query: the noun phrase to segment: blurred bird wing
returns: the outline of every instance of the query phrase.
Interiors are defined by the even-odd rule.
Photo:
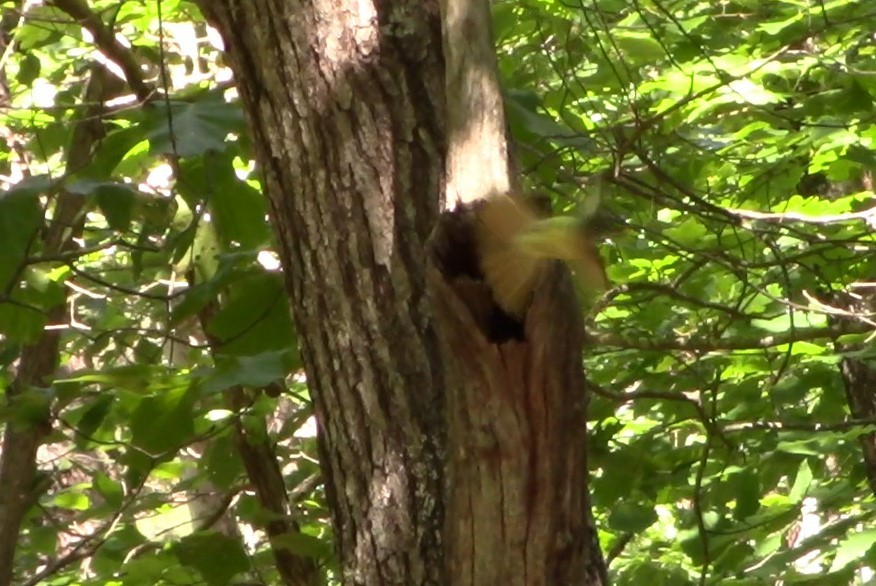
[[[565,216],[558,216],[553,218],[534,221],[519,233],[516,239],[517,244],[533,256],[545,259],[572,260],[579,258],[582,254],[582,239],[586,236],[581,221],[577,218]]]
[[[604,263],[598,251],[594,247],[591,253],[574,260],[570,264],[577,281],[586,292],[602,292],[609,288],[610,283],[607,276]]]
[[[492,196],[484,202],[478,212],[478,218],[482,225],[481,233],[485,239],[496,238],[506,243],[511,242],[519,232],[532,224],[535,220],[535,215],[530,208],[516,198],[506,195]]]
[[[509,313],[522,316],[529,304],[532,292],[546,266],[546,259],[567,260],[581,285],[587,291],[600,291],[608,287],[604,264],[592,237],[579,218],[562,216],[541,220],[528,205],[511,196],[496,196],[486,201],[478,211],[478,220],[482,225],[478,232],[480,259],[485,281],[490,288],[497,304]]]
[[[532,292],[536,285],[544,262],[522,251],[514,243],[508,244],[500,243],[492,248],[485,249],[482,258],[482,269],[484,273],[485,282],[489,285],[497,304],[507,312],[521,317],[528,306]]]
[[[497,304],[508,313],[521,316],[525,311],[540,273],[541,261],[517,243],[518,236],[535,222],[536,217],[533,211],[525,204],[513,197],[502,195],[491,198],[485,201],[479,211],[478,218],[482,225],[479,231],[481,266],[485,281],[490,288]]]
[[[521,232],[516,239],[517,244],[535,258],[564,260],[569,263],[582,286],[589,290],[602,290],[608,288],[608,281],[603,260],[590,232],[579,218],[559,217],[533,222],[529,228]]]

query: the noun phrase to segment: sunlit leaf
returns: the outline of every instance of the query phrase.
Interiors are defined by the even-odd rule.
[[[150,118],[151,130],[148,135],[153,153],[170,154],[181,157],[192,157],[204,154],[208,151],[220,151],[224,149],[225,141],[229,133],[238,132],[242,129],[243,117],[239,106],[223,100],[221,94],[208,94],[202,98],[191,102],[171,102],[170,113],[160,104],[154,110]]]
[[[798,470],[797,475],[792,486],[789,494],[789,498],[794,501],[800,501],[806,495],[813,480],[813,473],[809,466],[807,459],[803,459]]]
[[[208,375],[203,384],[203,390],[208,393],[217,392],[236,385],[260,388],[285,377],[297,365],[297,352],[289,350],[268,352],[252,356],[221,356],[214,371]]]
[[[867,551],[871,549],[876,541],[876,529],[868,529],[851,534],[840,542],[836,550],[836,554],[830,567],[831,572],[837,571],[854,562],[860,562]]]
[[[657,516],[654,510],[650,507],[628,502],[622,502],[615,507],[611,512],[608,521],[610,526],[614,529],[627,532],[638,532],[643,530],[651,525],[657,520]]]

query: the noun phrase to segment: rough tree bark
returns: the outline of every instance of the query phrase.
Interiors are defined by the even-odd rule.
[[[345,584],[447,585],[452,584],[590,585],[604,583],[604,569],[587,511],[580,322],[572,305],[567,272],[558,266],[544,281],[527,320],[528,341],[500,346],[486,340],[448,275],[428,266],[423,244],[437,224],[445,189],[445,127],[472,154],[486,158],[465,163],[451,148],[448,197],[467,201],[514,184],[508,169],[501,101],[489,37],[480,38],[479,54],[457,50],[456,41],[480,35],[489,13],[486,1],[446,5],[450,64],[448,87],[466,91],[447,97],[438,1],[394,0],[378,3],[332,0],[286,1],[201,0],[200,7],[223,35],[249,121],[279,243],[318,422],[322,462]],[[449,125],[445,120],[445,98],[466,102]],[[466,4],[476,11],[475,21],[469,20]]]
[[[869,344],[852,344],[836,342],[836,350],[847,354],[840,362],[839,367],[846,393],[850,413],[852,417],[863,420],[876,418],[876,371],[871,360],[855,357],[854,354],[866,350]],[[849,312],[853,315],[869,316],[876,310],[876,295],[865,289],[859,292],[838,292],[833,295],[832,304]],[[871,491],[876,495],[876,433],[871,432],[860,435],[858,439],[862,449],[864,471]],[[849,317],[833,318],[833,322],[848,326],[855,326],[860,324],[859,320]],[[871,184],[867,189],[873,189]]]
[[[844,358],[840,364],[840,370],[844,383],[851,415],[858,419],[871,419],[876,418],[876,371],[867,361],[853,358]],[[870,489],[876,496],[876,433],[870,433],[863,434],[858,438],[862,449],[864,469]],[[841,346],[837,349],[845,351],[862,350],[858,347]]]
[[[871,361],[853,355],[864,350],[866,345],[837,342],[834,349],[847,355],[839,362],[839,370],[844,385],[850,413],[854,418],[864,420],[876,417],[876,370]],[[841,327],[847,327],[852,331],[865,321],[854,316],[870,317],[876,309],[876,295],[868,287],[856,290],[834,291],[827,294],[828,302],[833,306],[847,312],[846,316],[838,315],[829,317],[832,323]],[[797,187],[800,194],[834,198],[865,191],[873,192],[874,180],[871,173],[866,172],[847,182],[833,182],[818,174],[805,176]],[[876,433],[861,434],[858,439],[862,449],[864,472],[871,490],[876,496]],[[874,200],[870,205],[876,205]]]
[[[856,418],[867,419],[876,418],[876,371],[871,360],[846,356],[840,363],[840,370],[844,383],[851,415]],[[862,289],[855,294],[847,293],[834,295],[838,306],[860,316],[872,315],[876,308],[876,295],[869,289]],[[860,435],[859,440],[864,458],[864,468],[870,489],[876,496],[876,432]],[[874,186],[873,176],[869,173],[864,173],[860,179],[860,184],[847,191],[873,191]],[[846,352],[860,351],[866,349],[859,345],[851,345],[837,344],[837,349]],[[856,320],[838,320],[847,324]],[[874,200],[870,205],[876,205]]]
[[[447,389],[448,439],[447,505],[445,538],[449,584],[472,586],[489,583],[513,586],[544,586],[599,585],[607,583],[606,571],[590,514],[587,492],[585,402],[581,356],[584,328],[577,315],[574,291],[566,269],[558,265],[539,284],[525,320],[526,341],[511,340],[498,345],[487,341],[476,314],[485,304],[469,301],[478,296],[477,285],[466,278],[448,278],[448,272],[433,272],[438,323],[444,335],[446,356],[456,377]],[[438,246],[435,254],[455,254],[453,247]],[[438,257],[435,265],[446,266]]]
[[[346,584],[445,585],[440,541],[443,426],[441,391],[444,385],[444,370],[428,317],[422,245],[438,216],[443,177],[443,68],[437,3],[417,1],[380,3],[317,0],[312,2],[207,0],[200,6],[223,35],[250,122],[266,193],[269,198],[320,431],[321,457]]]
[[[524,341],[492,342],[483,328],[490,292],[468,274],[458,274],[459,259],[477,256],[471,246],[480,220],[463,209],[444,215],[431,243],[433,265],[430,274],[438,326],[451,382],[446,391],[448,425],[445,542],[448,583],[456,585],[560,586],[605,584],[607,577],[587,499],[586,434],[586,399],[581,358],[584,338],[583,321],[566,268],[558,263],[538,285],[524,323]],[[447,195],[452,200],[469,202],[509,193],[518,184],[512,167],[492,36],[489,1],[445,0],[442,5],[448,111]]]

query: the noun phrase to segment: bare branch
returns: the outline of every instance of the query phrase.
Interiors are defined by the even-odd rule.
[[[793,212],[779,213],[768,213],[742,209],[727,208],[726,211],[741,218],[755,220],[778,223],[795,222],[809,224],[824,225],[854,221],[858,220],[871,221],[876,219],[876,207],[872,207],[866,210],[841,214],[827,215],[818,216]]]
[[[588,331],[587,345],[591,347],[615,347],[625,349],[660,351],[681,351],[702,352],[767,349],[787,344],[824,339],[834,340],[844,335],[866,333],[872,330],[863,327],[841,326],[831,326],[814,328],[797,328],[790,331],[769,335],[745,337],[732,337],[712,339],[689,336],[680,336],[673,338],[656,338],[652,335],[644,332],[639,335],[619,334],[612,332],[593,330]]]

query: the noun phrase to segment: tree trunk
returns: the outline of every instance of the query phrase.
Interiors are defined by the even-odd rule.
[[[586,458],[586,401],[582,363],[584,325],[567,269],[558,263],[536,280],[531,302],[517,332],[509,336],[507,330],[497,337],[497,314],[507,324],[508,319],[496,301],[505,297],[487,286],[509,286],[484,274],[484,231],[496,227],[484,221],[482,212],[509,197],[521,199],[511,159],[491,28],[490,2],[478,0],[443,0],[442,13],[446,69],[448,146],[447,191],[450,200],[473,203],[444,214],[430,242],[431,278],[438,327],[450,379],[446,392],[447,438],[445,549],[449,585],[462,586],[497,584],[508,586],[568,586],[602,585],[608,580],[589,509]],[[529,265],[521,257],[511,257],[512,265],[501,270],[502,276]],[[502,255],[516,250],[505,241]]]
[[[876,415],[876,370],[868,365],[866,361],[852,358],[846,358],[841,361],[840,366],[852,417],[862,419],[873,419]],[[870,489],[876,496],[876,433],[861,434],[859,441],[862,448],[864,468]],[[861,348],[854,348],[844,347],[843,350],[858,350]]]
[[[580,325],[565,269],[552,271],[538,293],[527,324],[528,342],[500,346],[485,340],[443,274],[427,265],[424,244],[438,221],[445,188],[445,82],[439,9],[436,1],[393,0],[374,4],[349,0],[282,1],[202,0],[202,10],[222,33],[248,117],[279,243],[317,421],[323,469],[345,584],[418,585],[478,584],[583,585],[604,583],[604,569],[587,511]],[[507,174],[507,164],[490,160],[491,171]],[[473,172],[455,163],[451,176]],[[490,140],[472,142],[475,150],[488,148]],[[472,336],[454,346],[455,335]],[[466,77],[454,68],[456,85]]]
[[[584,329],[567,269],[557,263],[538,286],[524,324],[525,340],[490,343],[479,323],[485,322],[477,313],[486,304],[470,301],[479,294],[468,279],[455,279],[445,271],[432,273],[438,321],[443,334],[445,355],[459,377],[447,389],[448,432],[447,517],[445,534],[449,582],[455,586],[490,584],[513,586],[578,586],[607,584],[607,577],[589,507],[586,469],[586,400],[581,360]],[[436,266],[445,267],[440,255],[454,252],[440,243],[434,248]]]
[[[437,3],[419,1],[372,4],[330,0],[310,2],[207,0],[201,6],[223,35],[250,120],[266,194],[269,198],[319,428],[322,464],[346,584],[444,585],[440,532],[442,519],[443,367],[429,320],[422,246],[437,218],[443,177],[443,68]]]
[[[840,365],[840,371],[844,384],[851,417],[858,419],[873,419],[876,415],[876,370],[872,365],[872,361],[862,358],[854,357],[853,354],[868,349],[861,344],[836,343],[836,350],[853,355],[842,358]],[[859,295],[853,295],[846,293],[835,293],[832,301],[836,306],[858,315],[864,316],[871,315],[876,307],[876,296],[866,290]],[[858,436],[862,450],[864,471],[871,491],[876,495],[876,433],[871,432]],[[835,318],[834,321],[843,324],[857,325],[856,320],[848,318]]]
[[[834,345],[836,350],[847,354],[840,362],[839,369],[844,385],[850,413],[853,418],[864,420],[876,418],[876,369],[872,365],[872,360],[856,357],[855,353],[863,352],[872,343],[868,340],[867,344],[854,344],[839,342]],[[868,287],[857,291],[834,291],[827,295],[830,304],[848,314],[830,316],[831,323],[852,328],[869,323],[865,318],[872,315],[876,307],[876,295]],[[805,176],[797,187],[800,193],[806,195],[816,195],[823,198],[832,199],[863,191],[873,192],[874,180],[870,172],[864,172],[860,176],[845,182],[830,181],[820,174]],[[871,491],[876,495],[876,432],[860,434],[858,439],[862,449],[864,471]],[[876,200],[869,203],[876,206]]]

